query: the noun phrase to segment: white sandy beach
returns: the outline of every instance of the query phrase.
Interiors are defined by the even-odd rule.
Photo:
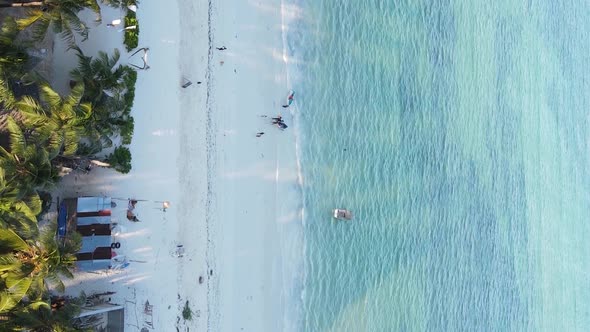
[[[286,262],[285,257],[295,257],[300,240],[295,229],[300,226],[299,199],[295,162],[294,128],[291,114],[281,107],[289,89],[283,56],[281,4],[280,0],[250,1],[202,1],[181,0],[162,2],[141,2],[137,14],[141,30],[139,47],[149,47],[149,71],[139,71],[134,108],[135,130],[131,147],[134,168],[128,175],[121,175],[107,169],[94,169],[88,174],[71,174],[65,177],[56,194],[61,197],[103,195],[121,199],[114,210],[114,218],[123,228],[117,253],[127,256],[131,264],[125,270],[81,273],[67,283],[69,294],[115,291],[111,301],[125,306],[125,331],[139,331],[145,327],[155,331],[205,331],[276,331],[289,329],[287,298],[294,295],[289,287],[291,280],[301,278],[296,270],[297,260]],[[110,52],[116,47],[122,52],[121,63],[130,61],[122,43],[122,33],[105,25],[109,21],[124,16],[117,10],[103,8],[103,25],[92,29],[89,40],[80,45],[87,55],[96,55],[99,50]],[[77,64],[74,52],[64,53],[64,44],[56,39],[53,77],[61,91],[67,91],[67,72]],[[136,210],[141,223],[131,223],[125,219],[126,199],[130,197],[147,200],[139,203]],[[282,132],[261,115],[275,116],[281,112],[290,128]],[[153,305],[153,327],[145,323],[144,305],[146,301]],[[187,300],[193,313],[191,321],[182,319],[182,310]],[[183,245],[187,253],[182,257],[174,257],[173,252],[177,245]],[[171,206],[165,213],[155,201],[171,201]],[[180,88],[183,76],[194,83],[187,88]],[[199,276],[204,276],[205,283],[199,284]],[[215,48],[222,46],[228,48],[222,52]],[[256,132],[265,132],[259,139]]]

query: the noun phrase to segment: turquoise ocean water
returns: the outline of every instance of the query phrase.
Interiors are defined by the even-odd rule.
[[[285,0],[285,4],[298,10],[300,19],[293,22],[286,37],[288,53],[297,60],[288,66],[297,95],[293,109],[296,120],[302,178],[304,256],[300,303],[297,310],[299,331],[582,331],[590,329],[590,169],[589,165],[590,63],[590,7],[586,1],[517,1],[357,0],[353,1]],[[333,222],[330,209],[343,206],[356,212],[354,222]]]

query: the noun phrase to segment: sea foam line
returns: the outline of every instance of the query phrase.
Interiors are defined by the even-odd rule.
[[[295,245],[295,250],[291,249],[291,258],[283,260],[291,263],[288,267],[284,266],[282,297],[289,300],[287,306],[294,304],[289,310],[285,310],[283,318],[283,327],[285,331],[297,331],[302,329],[304,317],[303,312],[303,305],[305,291],[304,287],[306,279],[305,262],[306,249],[304,228],[305,224],[305,204],[303,190],[303,178],[301,160],[301,151],[300,110],[296,101],[288,108],[293,119],[293,127],[295,158],[297,193],[300,204],[298,208],[300,225],[294,231],[290,228],[285,236],[288,243],[299,242],[300,246]],[[282,50],[282,58],[284,63],[287,87],[294,90],[296,94],[295,100],[297,100],[297,93],[295,86],[299,83],[292,76],[291,68],[298,62],[295,58],[294,52],[290,52],[289,41],[289,29],[301,16],[301,9],[296,5],[285,0],[281,0],[280,6],[281,16]],[[293,246],[286,245],[283,253]],[[300,252],[294,252],[299,248]]]

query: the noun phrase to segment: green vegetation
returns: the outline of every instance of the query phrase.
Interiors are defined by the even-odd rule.
[[[24,74],[25,66],[28,60],[25,48],[15,42],[17,36],[19,32],[16,21],[12,18],[6,18],[0,30],[0,68],[7,77],[12,78],[17,77],[20,75]]]
[[[101,51],[96,59],[84,55],[82,51],[76,47],[79,63],[78,67],[71,72],[72,84],[83,84],[86,88],[82,100],[93,103],[94,107],[89,121],[86,122],[86,128],[88,143],[98,151],[112,146],[112,137],[120,137],[123,144],[130,144],[133,131],[133,118],[130,114],[134,99],[137,74],[135,70],[128,66],[117,64],[120,59],[120,51],[116,48],[111,56]]]
[[[136,13],[128,9],[125,19],[125,28],[134,27],[133,29],[126,29],[124,37],[124,43],[126,46],[128,52],[134,49],[138,46],[139,38],[139,24],[136,17]]]
[[[76,252],[80,249],[81,239],[74,235],[58,241],[55,236],[57,227],[54,220],[41,229],[38,224],[39,214],[50,206],[51,196],[48,192],[60,181],[64,168],[74,169],[94,159],[108,163],[115,170],[127,174],[131,169],[131,153],[127,145],[131,143],[134,121],[131,112],[133,104],[137,74],[131,67],[119,64],[120,54],[116,48],[111,54],[102,51],[95,57],[86,56],[76,45],[76,37],[81,36],[83,41],[88,37],[89,27],[76,16],[81,10],[88,8],[100,16],[97,0],[45,0],[36,2],[28,2],[27,17],[16,20],[10,17],[1,18],[0,35],[0,331],[78,331],[71,319],[79,313],[80,301],[74,299],[60,300],[60,305],[54,306],[55,295],[50,294],[48,288],[61,293],[64,289],[62,278],[72,278]],[[78,65],[71,73],[70,90],[67,94],[59,94],[43,77],[31,70],[33,66],[27,50],[44,37],[50,29],[66,40],[70,49],[77,53]],[[100,0],[110,5],[123,8],[137,3],[133,0]],[[30,28],[32,40],[26,40],[19,32]],[[101,158],[95,156],[104,154],[115,146],[111,153]],[[139,30],[129,30],[133,33],[136,43]],[[9,4],[0,4],[0,8],[13,6]]]
[[[47,283],[51,283],[59,291],[64,292],[64,285],[60,277],[73,278],[72,270],[75,262],[75,253],[81,248],[81,237],[72,236],[63,243],[59,243],[55,237],[56,226],[54,222],[50,227],[46,228],[38,237],[28,240],[20,236],[10,229],[0,229],[0,262],[2,262],[0,273],[0,313],[8,312],[20,303],[25,304],[27,308],[34,309],[41,307],[49,307],[42,299],[47,289]]]
[[[30,8],[27,17],[19,20],[17,22],[20,29],[31,27],[33,30],[33,40],[38,41],[43,40],[50,28],[55,33],[60,35],[71,45],[75,45],[75,34],[81,35],[83,41],[88,39],[89,27],[76,15],[84,9],[91,9],[97,16],[96,22],[100,24],[100,8],[97,0],[63,0],[59,1],[51,0],[38,1],[34,7],[29,3],[28,8]]]
[[[131,169],[131,154],[128,148],[123,146],[119,146],[106,158],[106,162],[110,164],[113,168],[122,173],[128,173]]]
[[[187,300],[183,309],[182,314],[184,320],[192,320],[192,311],[189,306],[189,301]]]
[[[122,8],[120,9],[126,8],[130,5],[136,5],[140,2],[136,0],[102,0],[102,2],[114,8]]]
[[[38,332],[55,331],[84,331],[76,327],[76,322],[72,323],[73,319],[80,313],[82,304],[84,303],[85,296],[83,295],[78,298],[52,296],[48,293],[44,293],[41,298],[46,305],[41,305],[37,307],[20,303],[15,308],[9,312],[0,314],[0,331],[34,331]]]

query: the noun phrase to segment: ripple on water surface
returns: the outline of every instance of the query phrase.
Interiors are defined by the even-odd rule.
[[[584,221],[588,219],[589,178],[587,174],[587,111],[589,105],[588,70],[581,64],[590,47],[588,39],[580,40],[577,31],[590,23],[590,14],[581,3],[555,6],[547,2],[537,6],[503,3],[444,1],[301,1],[304,18],[292,45],[300,59],[297,87],[305,216],[304,331],[475,330],[485,327],[494,330],[582,329],[590,323],[588,313],[570,308],[589,305],[590,293],[583,283],[590,260],[590,248],[584,241],[590,230]],[[329,209],[342,206],[354,210],[356,219],[349,223],[332,221]],[[575,27],[557,24],[560,20],[576,22]]]

